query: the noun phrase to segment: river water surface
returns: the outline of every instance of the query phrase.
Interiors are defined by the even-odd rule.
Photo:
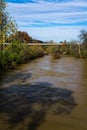
[[[7,72],[5,75],[0,75],[0,126],[0,130],[87,130],[87,60],[81,59],[75,59],[71,57],[62,57],[64,58],[54,60],[49,56],[45,56],[45,57],[38,59],[34,60],[27,64],[25,64],[16,69],[17,70]]]

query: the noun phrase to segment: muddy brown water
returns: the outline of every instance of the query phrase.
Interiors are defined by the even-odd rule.
[[[81,59],[77,59],[70,57],[62,57],[64,58],[54,60],[49,56],[45,56],[45,57],[38,59],[34,60],[27,64],[25,64],[13,71],[10,71],[4,75],[0,75],[0,130],[87,130],[87,60]]]

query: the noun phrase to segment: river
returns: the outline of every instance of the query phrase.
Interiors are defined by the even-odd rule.
[[[81,59],[77,59],[70,57],[63,57],[59,59],[51,59],[53,58],[49,56],[45,56],[42,58],[40,58],[32,61],[19,67],[15,70],[7,72],[6,74],[0,75],[0,130],[87,130],[87,60]]]

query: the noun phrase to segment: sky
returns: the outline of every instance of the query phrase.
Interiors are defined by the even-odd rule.
[[[81,30],[87,30],[87,0],[6,0],[8,6],[7,7],[8,13],[9,11],[10,16],[12,16],[12,19],[16,20],[16,22],[18,25],[18,29],[22,31],[28,32],[29,35],[36,39],[37,39],[45,41],[54,40],[52,41],[58,42],[66,40],[69,41],[73,40],[77,40]]]

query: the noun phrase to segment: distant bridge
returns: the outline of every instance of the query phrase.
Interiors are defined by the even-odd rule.
[[[28,46],[62,46],[67,44],[61,43],[62,44],[58,43],[27,43]],[[4,43],[0,45],[7,46],[12,43]],[[24,44],[26,43],[22,43],[20,44]]]
[[[58,43],[27,43],[28,46],[59,46],[57,47],[62,46],[64,46],[68,44],[60,43],[62,44]],[[3,50],[4,48],[5,47],[11,44],[12,43],[4,43],[0,45],[0,50]],[[24,44],[26,43],[22,43],[20,44]]]
[[[66,44],[55,43],[57,44],[53,43],[28,43],[28,46],[61,46]]]

